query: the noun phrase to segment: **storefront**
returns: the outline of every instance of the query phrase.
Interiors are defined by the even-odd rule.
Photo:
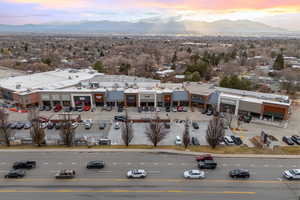
[[[172,95],[172,102],[173,106],[189,106],[189,95],[187,91],[174,91]]]
[[[156,107],[156,94],[154,93],[141,93],[140,95],[139,93],[140,106],[143,107]]]
[[[137,107],[138,94],[126,94],[126,106],[131,107]]]
[[[260,117],[262,110],[262,102],[258,101],[259,100],[251,99],[249,98],[248,100],[242,99],[239,102],[239,115],[251,115],[251,116],[256,118],[260,118]]]
[[[105,102],[104,104],[104,100],[105,94],[96,94],[94,95],[95,105],[98,106],[104,106]]]
[[[199,95],[193,95],[192,93],[191,97],[191,101],[192,105],[193,106],[201,108],[204,108],[205,106],[205,98],[203,96]]]
[[[263,117],[264,119],[275,120],[275,121],[277,120],[281,121],[282,120],[286,120],[288,117],[288,111],[289,107],[287,106],[282,105],[278,105],[267,103],[263,103]]]
[[[81,94],[83,95],[72,95],[72,98],[73,102],[72,100],[73,107],[77,107],[90,106],[92,105],[91,99],[91,95],[87,95]]]
[[[172,95],[170,94],[164,94],[164,99],[163,97],[164,103],[164,107],[170,107],[171,105],[172,99]]]
[[[229,112],[233,114],[237,113],[236,112],[237,100],[238,102],[238,100],[226,98],[221,97],[220,106],[220,107],[219,111],[222,112]]]
[[[107,105],[110,106],[123,106],[124,104],[124,91],[120,91],[116,90],[117,91],[108,91],[107,96]]]

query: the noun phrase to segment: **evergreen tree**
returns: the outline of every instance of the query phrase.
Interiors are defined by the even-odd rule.
[[[104,71],[104,67],[101,61],[98,61],[92,66],[94,70],[98,71],[100,73],[104,73],[105,69]]]
[[[276,59],[273,65],[273,69],[276,70],[280,70],[284,69],[284,59],[282,54],[279,54]]]

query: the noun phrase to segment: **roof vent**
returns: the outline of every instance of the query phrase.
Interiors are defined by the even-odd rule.
[[[16,87],[16,89],[20,89],[21,88],[21,84],[17,84]]]
[[[67,78],[70,80],[73,78],[70,76]]]

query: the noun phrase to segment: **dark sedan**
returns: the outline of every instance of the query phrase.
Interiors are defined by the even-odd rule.
[[[284,136],[282,139],[282,141],[289,145],[294,145],[294,144],[293,140],[289,137],[288,136]]]
[[[300,145],[300,136],[296,135],[293,135],[291,138],[292,141],[297,144]]]
[[[3,177],[8,178],[23,178],[25,176],[26,172],[23,170],[11,170]]]
[[[13,169],[31,169],[36,167],[36,161],[17,161],[19,162],[15,162],[13,165]]]
[[[235,170],[231,170],[229,173],[229,176],[232,178],[249,178],[250,176],[250,174],[248,170],[242,169],[233,169]]]
[[[101,161],[98,160],[94,161],[89,161],[87,164],[87,169],[99,169],[104,168],[105,164],[104,165],[104,161]]]

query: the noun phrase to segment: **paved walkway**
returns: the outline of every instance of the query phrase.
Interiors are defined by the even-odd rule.
[[[203,152],[199,152],[181,151],[177,150],[157,149],[87,149],[40,149],[36,148],[38,149],[0,149],[0,153],[3,152],[130,152],[151,153],[167,153],[172,154],[191,155],[197,155],[204,154]],[[261,158],[280,159],[300,159],[300,155],[277,155],[257,154],[210,154],[215,157],[228,158]]]

